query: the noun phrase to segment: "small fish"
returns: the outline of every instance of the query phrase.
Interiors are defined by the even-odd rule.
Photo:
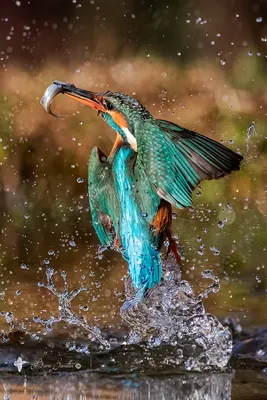
[[[66,83],[58,81],[54,81],[46,90],[41,100],[40,101],[41,104],[48,113],[57,118],[63,118],[66,116],[62,115],[57,115],[51,111],[51,107],[50,107],[53,100],[59,93],[64,93],[64,87]]]

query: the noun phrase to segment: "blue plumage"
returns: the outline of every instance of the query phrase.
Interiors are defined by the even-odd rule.
[[[146,176],[136,163],[136,154],[129,145],[125,144],[115,151],[107,160],[99,149],[94,148],[89,161],[89,172],[88,176],[89,192],[89,198],[93,224],[102,245],[114,247],[115,241],[119,243],[122,254],[129,266],[129,272],[135,289],[144,291],[153,287],[160,282],[162,271],[159,249],[164,238],[163,231],[155,232],[152,223],[158,210],[160,198]]]
[[[136,199],[135,193],[137,189],[136,186],[145,185],[147,182],[140,182],[136,181],[136,175],[132,169],[131,159],[135,158],[135,153],[129,146],[122,146],[117,152],[114,160],[113,169],[116,192],[118,196],[118,200],[120,205],[120,224],[119,231],[120,239],[123,249],[123,255],[129,265],[129,270],[135,289],[144,289],[151,288],[160,282],[162,270],[160,256],[157,248],[155,245],[155,236],[149,227],[146,219],[147,215],[152,210],[142,210]]]

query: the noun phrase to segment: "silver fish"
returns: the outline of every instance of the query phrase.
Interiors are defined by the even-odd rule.
[[[57,115],[51,111],[51,104],[53,100],[59,93],[63,93],[64,91],[64,85],[67,85],[63,82],[57,81],[54,81],[46,90],[43,96],[40,101],[41,104],[48,113],[57,118],[62,118],[66,117],[62,115]]]

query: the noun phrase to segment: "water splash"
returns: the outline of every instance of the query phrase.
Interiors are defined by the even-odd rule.
[[[87,291],[87,288],[83,287],[76,290],[69,291],[67,280],[67,274],[64,272],[61,273],[64,283],[64,287],[63,291],[58,291],[55,287],[53,280],[54,270],[51,268],[47,268],[46,273],[47,280],[47,284],[39,283],[38,286],[43,287],[50,291],[58,298],[59,304],[58,308],[59,312],[58,317],[51,316],[49,319],[42,319],[39,317],[34,317],[34,322],[42,324],[46,328],[47,332],[52,330],[52,325],[59,322],[63,321],[69,324],[79,326],[87,331],[104,346],[108,349],[110,347],[109,343],[102,337],[100,329],[95,326],[89,325],[84,317],[77,316],[71,309],[71,302],[79,293],[83,291]]]
[[[168,345],[174,346],[175,350],[168,363],[182,366],[187,370],[201,371],[215,369],[224,369],[229,361],[232,349],[232,339],[229,329],[221,324],[215,316],[206,313],[202,302],[209,294],[219,292],[219,279],[209,270],[203,272],[202,276],[213,281],[211,285],[202,293],[195,295],[192,287],[189,282],[181,279],[181,272],[175,261],[174,257],[170,255],[164,264],[163,279],[159,285],[149,291],[143,302],[139,302],[134,307],[126,309],[122,307],[121,315],[131,329],[128,339],[128,344],[134,344],[145,342],[150,348]],[[130,302],[134,295],[130,279],[128,277],[125,283],[126,301]]]
[[[212,280],[211,284],[202,293],[196,294],[188,281],[181,279],[181,272],[173,255],[171,253],[163,264],[163,278],[161,283],[149,291],[144,299],[130,308],[121,307],[121,315],[130,330],[127,340],[116,345],[117,349],[112,357],[117,358],[118,365],[120,365],[120,353],[124,353],[123,360],[127,356],[134,359],[129,359],[129,364],[135,369],[141,362],[144,368],[152,368],[156,361],[164,366],[177,367],[182,370],[193,371],[224,370],[230,358],[232,347],[232,339],[228,327],[223,327],[216,317],[206,313],[202,301],[211,293],[216,293],[220,289],[219,280],[210,269],[202,273],[203,278]],[[98,340],[105,349],[111,347],[110,343],[102,336],[101,332],[97,327],[89,325],[85,319],[76,315],[71,308],[71,301],[82,291],[88,290],[83,287],[76,290],[69,291],[66,272],[61,273],[64,283],[63,291],[56,290],[53,280],[54,271],[51,267],[46,270],[47,284],[39,283],[39,286],[43,287],[50,291],[59,299],[59,313],[58,317],[52,316],[48,319],[34,318],[35,322],[44,325],[47,331],[51,331],[53,324],[63,321],[80,327],[91,334],[93,338]],[[132,286],[130,278],[126,278],[125,285],[126,302],[130,302],[135,296],[135,292]],[[79,353],[79,346],[74,345],[66,348]]]

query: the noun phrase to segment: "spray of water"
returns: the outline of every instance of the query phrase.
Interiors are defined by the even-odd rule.
[[[39,283],[38,286],[43,287],[52,292],[58,299],[59,305],[58,307],[59,313],[58,317],[51,316],[49,319],[42,319],[39,317],[34,317],[34,321],[41,324],[45,327],[47,331],[52,331],[52,324],[58,323],[62,321],[66,322],[71,325],[80,326],[91,334],[93,338],[97,339],[101,344],[107,348],[110,347],[109,343],[102,337],[100,329],[95,326],[89,325],[84,317],[77,316],[71,308],[71,302],[80,292],[88,290],[84,287],[75,290],[69,291],[67,280],[67,274],[64,272],[61,273],[64,283],[64,287],[63,291],[58,291],[55,287],[53,280],[54,271],[51,267],[46,270],[47,284]]]
[[[170,254],[163,264],[163,277],[162,282],[147,293],[144,299],[138,302],[133,301],[135,294],[129,276],[125,282],[126,305],[133,305],[121,308],[121,316],[128,326],[129,332],[127,342],[121,343],[116,351],[120,354],[120,347],[126,345],[124,352],[124,359],[128,348],[135,348],[135,355],[130,364],[137,366],[141,361],[148,363],[148,368],[152,367],[156,360],[162,362],[162,365],[177,366],[181,369],[191,371],[224,370],[229,360],[232,349],[232,340],[230,332],[227,327],[223,327],[216,317],[206,313],[202,300],[212,293],[217,293],[220,287],[218,278],[209,270],[202,273],[203,278],[211,279],[212,283],[202,293],[196,294],[188,281],[181,279],[181,272],[174,257]],[[83,287],[77,290],[69,291],[66,273],[61,273],[64,283],[64,290],[58,291],[55,287],[53,280],[54,271],[51,267],[46,270],[47,284],[39,283],[39,286],[43,287],[50,291],[58,298],[59,306],[59,315],[45,320],[35,316],[34,321],[45,326],[46,330],[51,331],[53,324],[63,321],[69,324],[78,326],[90,333],[91,337],[98,340],[105,349],[111,347],[109,343],[102,335],[100,330],[95,326],[89,325],[85,318],[77,316],[71,309],[71,301],[82,291],[88,290]],[[138,346],[146,351],[149,356],[145,357],[143,351],[139,354]],[[158,360],[158,349],[164,355],[162,360]]]
[[[216,317],[206,313],[202,302],[209,294],[219,292],[219,279],[210,271],[204,271],[202,276],[212,280],[212,284],[202,293],[195,295],[192,287],[189,282],[182,280],[180,270],[173,257],[169,256],[164,264],[163,279],[160,284],[148,292],[144,300],[131,307],[122,307],[121,312],[122,317],[131,328],[127,344],[146,342],[147,346],[152,347],[171,345],[176,349],[169,362],[181,365],[187,370],[202,371],[216,368],[221,369],[225,368],[230,358],[232,347],[232,339],[228,328],[223,327]],[[133,297],[133,290],[130,279],[128,277],[125,284],[126,299],[129,303]]]

